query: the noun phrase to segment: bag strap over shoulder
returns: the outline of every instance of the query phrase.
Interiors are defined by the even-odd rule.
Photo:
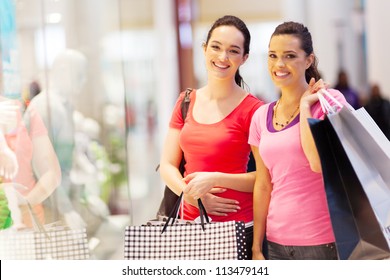
[[[181,111],[183,120],[185,120],[185,119],[187,115],[190,103],[190,95],[193,90],[192,88],[187,88],[185,92],[185,95],[181,103]],[[156,173],[157,172],[160,166],[160,164],[158,164],[155,169]]]
[[[190,103],[190,95],[193,90],[192,88],[187,88],[185,92],[185,95],[181,104],[181,111],[183,120],[185,120],[186,116],[187,116],[188,110]]]

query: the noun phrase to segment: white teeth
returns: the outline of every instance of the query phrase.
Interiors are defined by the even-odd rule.
[[[275,75],[279,77],[282,77],[288,75],[288,73],[286,72],[275,72]]]
[[[213,64],[218,67],[224,69],[226,69],[230,66],[224,65],[220,65],[216,63]]]

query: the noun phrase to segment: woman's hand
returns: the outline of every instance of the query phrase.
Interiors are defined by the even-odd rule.
[[[265,258],[261,251],[252,251],[252,260],[265,260]]]
[[[202,197],[217,185],[217,180],[218,172],[195,172],[190,174],[183,178],[183,179],[187,184],[186,188],[182,191],[186,194],[193,197],[195,199]]]
[[[215,188],[213,188],[210,192],[201,197],[203,204],[205,207],[207,213],[211,215],[220,216],[226,216],[230,213],[232,213],[236,212],[240,209],[238,200],[224,198],[216,196],[215,193],[220,193],[225,191],[225,189]]]
[[[0,148],[0,177],[3,177],[8,180],[13,180],[16,175],[18,171],[18,164],[16,156],[14,152],[8,147],[6,143],[3,143]]]
[[[321,79],[320,79],[316,82],[314,78],[312,78],[309,83],[309,85],[307,89],[302,96],[300,102],[300,107],[303,108],[310,108],[314,103],[318,101],[318,95],[313,93],[316,93],[322,89],[323,89],[327,88],[327,84]]]

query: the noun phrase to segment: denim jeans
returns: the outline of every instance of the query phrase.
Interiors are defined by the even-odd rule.
[[[270,260],[337,260],[338,258],[337,250],[335,244],[336,243],[331,243],[313,246],[287,246],[268,241],[268,254]]]

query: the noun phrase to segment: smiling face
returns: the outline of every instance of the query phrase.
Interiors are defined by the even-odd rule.
[[[234,79],[235,74],[240,66],[246,61],[248,54],[244,54],[244,36],[235,26],[220,26],[214,29],[208,42],[204,47],[204,52],[206,63],[206,65],[209,75],[223,79],[229,78]]]
[[[271,38],[269,46],[268,59],[268,70],[275,85],[280,88],[293,86],[294,87],[306,83],[305,76],[305,71],[313,63],[314,55],[307,55],[301,47],[301,42],[298,37],[291,35],[276,35]]]

